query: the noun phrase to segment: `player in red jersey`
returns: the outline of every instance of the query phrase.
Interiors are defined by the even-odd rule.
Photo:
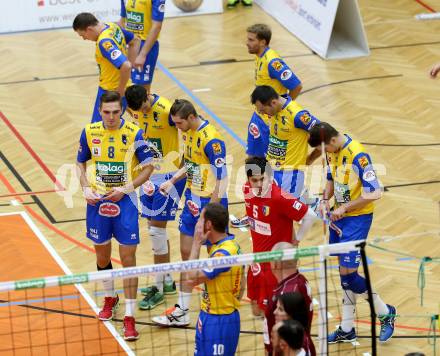
[[[310,334],[313,315],[313,307],[311,291],[311,287],[308,281],[297,269],[297,264],[295,260],[288,260],[284,261],[275,261],[271,262],[271,268],[279,284],[274,288],[265,313],[264,341],[266,349],[270,355],[272,351],[272,345],[270,343],[269,336],[275,323],[281,320],[293,319],[298,321],[304,326],[304,340],[302,348],[304,349],[307,356],[316,356],[316,351]],[[285,242],[279,242],[273,246],[272,251],[295,248],[292,244]]]
[[[248,181],[243,187],[247,214],[249,218],[253,248],[253,252],[259,252],[270,251],[277,242],[292,242],[294,234],[292,220],[299,221],[307,214],[315,214],[307,206],[288,193],[283,191],[273,180],[272,171],[270,166],[265,158],[257,157],[251,157],[246,160],[246,172]],[[249,268],[247,282],[247,294],[252,303],[252,310],[254,315],[258,316],[262,315],[276,285],[277,281],[270,268],[270,263],[254,264]]]

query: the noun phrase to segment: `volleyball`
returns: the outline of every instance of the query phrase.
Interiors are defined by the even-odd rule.
[[[184,12],[190,12],[194,11],[199,8],[203,1],[204,0],[173,0],[174,5]]]

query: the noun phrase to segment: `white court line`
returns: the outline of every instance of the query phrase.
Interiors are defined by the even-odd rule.
[[[21,205],[20,202],[14,199],[10,201],[11,205],[14,206],[19,206]]]
[[[26,212],[16,212],[14,213],[6,213],[0,214],[0,216],[13,215],[21,215],[25,221],[47,250],[66,274],[73,274],[58,254],[33,221],[30,217]],[[124,350],[128,354],[126,355],[135,356],[135,353],[131,349],[126,342],[122,337],[116,330],[113,324],[109,321],[103,321],[104,324],[119,344]],[[99,312],[98,307],[95,302],[92,298],[86,291],[82,285],[75,284],[75,286],[96,314]]]
[[[196,93],[199,92],[208,92],[212,90],[211,88],[201,88],[197,89],[193,89],[192,91]]]

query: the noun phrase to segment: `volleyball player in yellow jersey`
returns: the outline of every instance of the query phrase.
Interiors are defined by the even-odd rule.
[[[330,217],[339,230],[339,235],[334,229],[330,229],[329,240],[330,244],[349,241],[366,240],[373,220],[374,201],[381,198],[382,191],[370,157],[359,142],[352,139],[349,135],[340,133],[325,121],[314,126],[310,132],[309,144],[313,147],[319,147],[324,141],[328,167],[327,180],[323,200],[327,204],[326,211],[330,211]],[[339,328],[328,336],[328,343],[351,342],[356,340],[356,333],[354,327],[354,319],[357,297],[368,298],[366,279],[357,273],[361,258],[359,251],[351,251],[351,252],[339,254],[339,270],[343,295],[342,319]],[[373,301],[375,310],[379,317],[381,328],[379,339],[382,343],[387,341],[393,336],[396,313],[396,307],[384,303],[377,293],[373,293]],[[334,210],[329,209],[329,200],[334,197]]]
[[[246,43],[249,53],[255,55],[255,86],[268,85],[274,88],[279,95],[288,94],[293,100],[297,97],[302,88],[302,83],[276,51],[269,47],[272,35],[270,27],[264,24],[255,24],[247,28],[247,41]],[[267,115],[254,111],[254,112],[248,124],[247,143],[246,152],[247,156],[265,157],[266,155],[269,142],[269,119]],[[248,226],[248,217],[246,217],[232,221],[232,226],[237,227]]]
[[[87,125],[81,134],[77,157],[77,163],[81,184],[87,204],[87,236],[95,246],[98,270],[112,270],[111,255],[111,240],[114,236],[119,244],[119,252],[123,267],[136,266],[136,248],[139,243],[139,234],[137,200],[135,189],[149,179],[153,169],[153,155],[142,136],[142,130],[134,124],[122,120],[120,116],[122,112],[121,97],[117,92],[106,92],[100,98],[100,109],[103,121]],[[137,339],[139,335],[135,328],[135,321],[133,315],[136,302],[137,286],[137,278],[124,279],[125,306],[124,331],[124,338],[128,340]],[[99,312],[99,320],[111,320],[114,315],[114,310],[118,303],[119,299],[115,294],[113,280],[104,280],[103,284],[105,296],[103,309]],[[87,161],[91,161],[90,166],[87,170]]]
[[[227,183],[226,158],[226,149],[224,141],[213,125],[199,116],[191,102],[184,99],[176,99],[170,110],[172,119],[178,129],[182,131],[182,137],[184,149],[184,166],[169,180],[161,185],[160,190],[166,195],[177,182],[186,176],[185,203],[179,222],[181,258],[187,260],[190,254],[196,223],[204,206],[211,202],[220,202],[226,209],[228,204],[226,196]],[[179,294],[177,307],[167,312],[165,316],[154,317],[153,321],[164,326],[177,325],[189,325],[189,309],[191,297],[191,289],[187,289],[181,284],[182,288]]]
[[[164,97],[148,93],[142,85],[132,85],[126,89],[127,110],[144,131],[144,137],[152,146],[152,150],[155,154],[155,170],[149,181],[144,184],[141,190],[142,216],[148,219],[149,236],[151,240],[155,263],[166,263],[170,261],[169,243],[166,230],[167,222],[175,220],[177,207],[185,185],[185,179],[178,181],[168,195],[161,194],[159,188],[162,183],[172,178],[180,166],[179,142],[178,131],[170,115],[171,103]],[[176,294],[175,283],[169,274],[156,273],[156,285],[141,289],[145,297],[139,304],[140,309],[149,310],[164,302],[164,294]]]
[[[102,120],[99,109],[100,98],[105,91],[117,91],[123,97],[125,93],[125,89],[129,80],[132,66],[128,58],[132,59],[138,50],[140,42],[133,34],[120,28],[116,23],[106,23],[100,22],[92,13],[80,13],[75,18],[73,22],[73,28],[84,40],[88,40],[96,42],[95,58],[99,69],[99,86],[91,122],[96,122]],[[125,97],[123,99],[122,110],[125,111]]]
[[[165,7],[165,0],[121,0],[121,24],[127,30],[141,38],[141,48],[134,61],[131,78],[133,83],[143,85],[149,93],[159,52],[159,45],[158,38],[161,30],[164,17]]]
[[[201,310],[196,324],[195,355],[215,355],[234,356],[237,347],[240,331],[240,316],[239,312],[240,300],[244,291],[244,266],[235,266],[210,269],[196,270],[188,272],[183,278],[185,286],[192,288],[200,284],[204,284],[201,303]],[[227,231],[229,216],[227,209],[219,203],[210,203],[204,207],[196,227],[189,260],[199,259],[201,246],[208,242],[208,250],[209,258],[218,258],[224,256],[231,256],[240,254],[240,248],[233,235],[229,235]]]

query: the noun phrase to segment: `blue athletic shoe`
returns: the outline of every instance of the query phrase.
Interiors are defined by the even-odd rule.
[[[389,311],[388,315],[380,317],[379,315],[379,318],[381,326],[380,334],[379,339],[380,342],[387,342],[392,336],[394,332],[394,326],[396,315],[396,308],[392,306],[387,304]]]
[[[329,344],[333,344],[341,342],[352,342],[356,341],[357,338],[356,333],[354,328],[349,332],[345,332],[341,329],[340,325],[337,330],[334,332],[328,335],[328,342]]]

